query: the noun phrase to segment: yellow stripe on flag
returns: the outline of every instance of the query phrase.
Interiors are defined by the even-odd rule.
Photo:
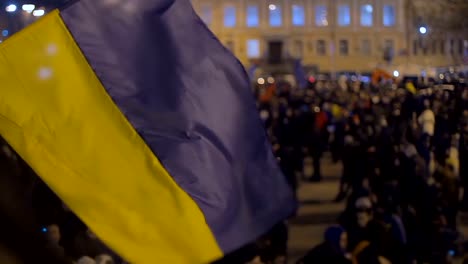
[[[130,262],[138,264],[155,263],[206,263],[223,256],[198,206],[173,180],[105,91],[63,23],[57,10],[5,42],[0,48],[0,132],[11,145],[74,212],[105,242]]]

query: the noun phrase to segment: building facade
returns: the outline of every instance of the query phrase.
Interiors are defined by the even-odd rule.
[[[304,64],[317,66],[322,71],[334,72],[343,71],[354,71],[369,72],[378,66],[411,64],[432,67],[454,65],[458,54],[462,54],[466,48],[467,42],[460,36],[454,36],[450,39],[424,35],[415,28],[404,0],[242,0],[192,0],[194,7],[202,19],[226,46],[247,66],[253,60],[261,59],[271,62],[277,62],[279,54],[283,58],[301,58]]]
[[[468,64],[468,38],[466,31],[458,32],[425,28],[426,32],[421,33],[417,20],[418,15],[413,4],[415,0],[192,0],[195,9],[201,18],[227,47],[247,66],[253,61],[261,60],[270,64],[277,64],[287,59],[300,58],[304,65],[316,66],[322,72],[356,71],[361,72],[370,72],[378,66],[389,68],[400,69],[404,65],[415,65],[419,68],[455,66]],[[9,1],[0,0],[1,7],[0,12],[0,42],[4,40],[23,27],[39,18],[34,16],[34,12],[26,12],[22,10],[22,4],[35,4],[35,9],[48,11],[59,5],[66,3],[69,0],[14,0],[15,11],[9,10],[13,4]],[[421,0],[422,6],[416,7],[421,10],[426,2]]]

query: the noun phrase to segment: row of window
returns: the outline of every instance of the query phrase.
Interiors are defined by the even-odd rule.
[[[448,41],[444,40],[433,40],[430,47],[427,45],[423,45],[420,40],[415,40],[413,46],[413,54],[417,55],[420,53],[424,55],[428,55],[430,51],[433,55],[440,54],[444,55],[448,53],[452,55],[458,54],[463,55],[468,52],[468,40],[461,40],[463,39],[456,40],[452,39]],[[247,58],[259,58],[261,55],[261,49],[260,40],[256,39],[247,40]],[[331,53],[334,49],[332,43],[328,43],[326,40],[320,39],[315,41],[315,51],[317,56],[325,56]],[[372,43],[370,39],[362,39],[360,47],[360,54],[364,56],[371,56],[373,52],[372,47]],[[394,40],[388,38],[384,43],[382,51],[384,56],[394,57],[395,45]],[[349,56],[349,41],[344,39],[338,41],[338,54],[341,56]],[[303,57],[304,45],[302,41],[296,40],[293,45],[293,52],[296,57]],[[314,45],[311,41],[308,46],[309,52],[314,50]],[[234,43],[230,41],[227,46],[232,50],[234,50]],[[448,43],[448,51],[446,48]]]
[[[225,5],[223,11],[223,27],[230,28],[236,27],[239,23],[237,13],[237,7],[234,5]],[[281,27],[283,24],[283,11],[281,5],[271,4],[268,7],[268,22],[271,27]],[[291,22],[293,26],[302,27],[306,25],[306,10],[304,5],[298,4],[294,4],[291,8]],[[252,28],[259,27],[260,23],[260,6],[252,4],[246,7],[246,13],[245,26]],[[360,25],[364,27],[373,27],[375,18],[374,6],[370,4],[366,4],[360,6]],[[352,19],[350,5],[343,4],[337,6],[337,25],[343,27],[350,26]],[[315,8],[315,17],[314,21],[316,26],[325,27],[329,25],[330,13],[327,5],[317,5]],[[395,26],[396,22],[396,13],[394,5],[384,5],[382,11],[383,14],[381,22],[383,26],[390,27]],[[209,4],[202,4],[200,11],[200,15],[202,19],[207,25],[211,25],[213,21],[213,7]]]
[[[413,41],[413,54],[416,55],[420,54],[424,55],[428,55],[430,53],[433,55],[441,54],[442,55],[448,54],[455,55],[455,54],[464,55],[467,50],[468,52],[468,40],[458,39],[460,40],[450,39],[451,40],[441,39],[439,40],[435,39],[430,42],[424,42],[420,39],[418,39]]]
[[[325,56],[331,53],[334,49],[333,44],[323,39],[320,39],[315,41],[315,49],[316,55],[321,56]],[[261,56],[260,45],[260,41],[257,39],[251,39],[247,41],[247,58],[258,58]],[[363,39],[361,43],[360,50],[361,55],[368,56],[372,56],[372,43],[370,39]],[[338,41],[338,54],[341,56],[348,56],[350,52],[349,41],[344,39]],[[298,57],[302,57],[304,52],[304,45],[302,41],[298,40],[293,43],[293,54]],[[390,54],[393,54],[395,48],[394,46],[394,42],[391,38],[384,41],[384,46],[383,51]],[[308,46],[309,51],[312,52],[314,49],[314,43],[310,42]],[[229,49],[234,50],[234,43],[230,41],[227,45]]]

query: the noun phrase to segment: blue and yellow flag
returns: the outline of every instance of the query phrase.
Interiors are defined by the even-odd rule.
[[[51,188],[102,240],[131,263],[208,263],[254,240],[292,212],[294,205],[293,195],[277,165],[256,110],[247,75],[239,62],[218,41],[193,11],[189,0],[79,0],[60,11],[56,10],[6,41],[0,47],[0,133]]]
[[[298,87],[301,88],[307,88],[308,82],[305,70],[304,70],[301,59],[296,59],[294,62],[294,72]]]

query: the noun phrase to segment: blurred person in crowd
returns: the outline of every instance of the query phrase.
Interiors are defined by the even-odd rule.
[[[434,136],[435,128],[436,121],[434,113],[431,108],[431,104],[429,100],[427,99],[425,100],[424,101],[424,108],[423,112],[419,115],[418,120],[418,122],[421,127],[422,133],[422,137],[425,138],[429,138],[429,139]]]
[[[0,139],[0,146],[3,150],[8,149],[8,153],[5,151],[0,151],[0,188],[0,225],[3,227],[0,232],[0,263],[7,264],[40,263],[63,264],[71,264],[71,261],[65,258],[56,251],[52,250],[48,247],[49,242],[42,232],[41,228],[36,219],[30,200],[27,199],[31,197],[31,186],[35,185],[33,175],[27,167],[23,167],[25,164],[7,145],[4,141]]]
[[[88,228],[84,227],[84,228],[75,233],[74,238],[69,245],[68,251],[73,258],[78,259],[84,256],[88,256],[92,258],[95,258],[100,255],[107,255],[111,256],[113,260],[119,263],[123,261],[120,257],[111,250]]]
[[[464,193],[461,207],[463,211],[468,211],[468,110],[465,110],[461,119],[460,133],[458,146],[459,150],[459,173],[462,185],[463,185]]]
[[[311,103],[308,106],[306,105],[303,106],[303,112],[301,116],[301,120],[302,136],[301,136],[304,148],[304,152],[310,155],[312,159],[313,163],[313,176],[308,180],[316,182],[320,181],[322,178],[320,161],[327,142],[326,137],[326,130],[328,119],[328,117],[326,113],[320,109],[319,104]]]
[[[43,230],[45,233],[48,242],[47,246],[52,250],[56,252],[56,254],[65,257],[65,252],[64,248],[60,245],[61,237],[60,229],[58,225],[56,224],[50,224]]]
[[[328,228],[325,232],[324,237],[324,242],[311,250],[300,260],[296,264],[327,264],[331,263],[338,264],[353,264],[346,250],[348,246],[348,239],[346,231],[340,226],[333,226]]]
[[[330,150],[332,154],[332,158],[335,163],[342,159],[342,153],[344,146],[345,129],[347,117],[346,116],[347,114],[341,106],[335,103],[336,104],[332,104],[331,110],[332,116],[332,122],[328,128],[329,132],[332,137],[331,139]]]
[[[369,197],[362,197],[355,202],[355,210],[354,221],[350,223],[347,229],[349,233],[349,248],[355,258],[362,259],[357,263],[379,263],[380,260],[388,260],[394,263],[409,263],[406,254],[403,250],[403,243],[399,243],[398,238],[404,239],[405,230],[401,223],[395,218],[386,219],[384,211],[374,209],[374,205]]]
[[[108,255],[104,254],[102,254],[100,255],[95,258],[96,264],[113,264],[115,263],[112,257]]]
[[[458,179],[453,165],[447,161],[444,165],[439,167],[434,176],[439,183],[440,193],[440,204],[443,213],[446,219],[448,228],[453,230],[457,230],[457,216],[459,207],[460,187]]]
[[[343,166],[342,173],[340,180],[339,192],[335,198],[335,202],[340,202],[346,198],[352,190],[353,179],[357,170],[356,168],[357,164],[355,161],[356,156],[354,155],[356,147],[356,143],[352,135],[349,134],[344,136],[344,145],[341,153],[342,161]]]
[[[96,264],[96,261],[92,258],[88,256],[84,256],[80,258],[77,262],[77,264]]]
[[[295,163],[294,159],[295,157],[294,152],[294,148],[291,146],[283,146],[279,144],[273,144],[273,150],[278,160],[279,165],[288,183],[296,196],[298,185],[295,168]]]
[[[273,227],[268,233],[260,238],[257,242],[257,246],[260,258],[262,262],[266,264],[285,264],[287,261],[287,252],[288,232],[288,228],[286,222],[280,222]]]

